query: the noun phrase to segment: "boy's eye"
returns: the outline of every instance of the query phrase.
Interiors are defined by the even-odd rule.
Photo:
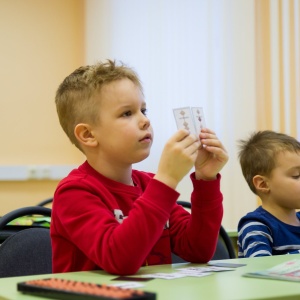
[[[146,116],[147,114],[147,109],[145,108],[140,110],[142,111],[141,112]]]
[[[293,175],[292,178],[297,179],[299,179],[300,178],[300,174],[296,175]]]
[[[125,111],[127,112],[123,113],[123,116],[131,116],[132,114],[132,112],[130,111]]]

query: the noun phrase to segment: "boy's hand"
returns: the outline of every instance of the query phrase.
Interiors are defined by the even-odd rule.
[[[224,147],[213,131],[206,128],[201,130],[201,132],[199,136],[201,144],[200,148],[199,148],[197,157],[195,163],[195,175],[196,179],[212,180],[216,178],[216,176],[227,162],[228,160],[228,155]]]
[[[156,179],[175,189],[177,185],[187,173],[188,173],[195,163],[198,154],[198,150],[200,146],[200,142],[195,135],[190,135],[187,130],[181,129],[174,134],[169,140],[166,144],[163,150],[160,160],[157,173],[154,177]]]

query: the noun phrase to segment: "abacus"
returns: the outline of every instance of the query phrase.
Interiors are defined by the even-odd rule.
[[[46,279],[40,279],[23,282],[17,284],[18,291],[28,294],[56,299],[69,300],[118,300],[156,300],[156,294],[140,290],[116,287],[103,284],[99,284],[77,281],[55,278],[48,278]]]

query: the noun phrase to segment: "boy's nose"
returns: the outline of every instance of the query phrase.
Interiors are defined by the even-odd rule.
[[[144,115],[143,116],[143,117],[141,121],[141,124],[142,128],[148,128],[150,125],[150,121],[148,117]]]

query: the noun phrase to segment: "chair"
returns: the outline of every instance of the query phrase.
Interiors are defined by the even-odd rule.
[[[31,275],[46,274],[52,273],[52,252],[50,234],[49,228],[24,226],[16,231],[11,233],[0,246],[0,278],[6,277]],[[32,207],[26,207],[17,209],[7,214],[0,218],[0,232],[5,229],[6,225],[11,221],[21,216],[40,214],[51,216],[51,209],[43,207],[34,206]]]
[[[230,238],[227,233],[223,226],[221,225],[219,233],[219,237],[217,243],[216,249],[214,254],[211,260],[216,260],[229,259],[236,258],[236,256],[235,251]],[[187,262],[175,254],[172,254],[172,263],[178,263]],[[186,201],[178,200],[177,203],[187,209],[191,209],[191,203]]]
[[[40,224],[24,225],[20,225],[16,224],[12,225],[8,224],[12,221],[16,220],[17,218],[29,216],[34,215],[40,215],[44,216],[51,217],[51,209],[46,207],[36,206],[27,206],[29,207],[24,207],[16,209],[8,213],[1,217],[0,218],[0,243],[4,242],[8,237],[17,232],[24,229],[29,228],[39,228],[44,226],[38,225]]]

